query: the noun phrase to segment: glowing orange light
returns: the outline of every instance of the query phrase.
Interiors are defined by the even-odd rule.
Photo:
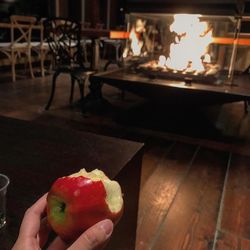
[[[125,39],[129,38],[129,32],[121,31],[110,31],[110,38],[113,39]]]
[[[217,37],[216,37],[213,37],[212,39],[212,43],[218,44],[222,44],[229,45],[234,43],[234,38]],[[237,42],[238,45],[243,45],[250,46],[250,39],[244,38],[239,38]]]

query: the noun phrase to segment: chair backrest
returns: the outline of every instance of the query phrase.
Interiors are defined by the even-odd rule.
[[[35,24],[37,20],[36,17],[30,16],[13,15],[10,17],[11,23],[11,40],[12,46],[14,46],[18,43],[27,43],[27,46],[30,46],[31,41],[32,29]]]
[[[43,44],[47,41],[46,40],[45,36],[44,31],[45,33],[44,28],[44,23],[46,22],[47,18],[44,17],[40,19],[38,23],[40,26],[40,40],[39,38],[40,42],[40,47],[43,48]]]
[[[52,18],[45,20],[44,25],[44,30],[45,38],[48,43],[55,60],[55,66],[60,67],[62,66],[73,67],[77,65],[83,67],[82,52],[80,41],[81,31],[81,25],[77,22],[70,19],[64,18],[60,18]]]

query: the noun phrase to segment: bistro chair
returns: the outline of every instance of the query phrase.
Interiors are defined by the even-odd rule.
[[[10,42],[6,42],[0,43],[0,52],[6,55],[8,58],[11,64],[12,77],[12,81],[15,82],[16,80],[16,72],[15,67],[17,62],[17,58],[21,58],[21,55],[25,55],[28,61],[30,73],[32,78],[34,78],[33,69],[32,69],[31,46],[31,37],[33,26],[34,26],[36,22],[36,18],[31,16],[12,15],[10,18],[11,23],[10,28],[11,29],[10,36]]]
[[[56,86],[57,78],[61,73],[65,73],[70,75],[71,79],[71,88],[69,101],[71,105],[73,100],[74,90],[75,81],[77,81],[79,86],[80,94],[80,100],[83,104],[84,94],[84,86],[87,81],[88,83],[89,76],[92,72],[86,69],[83,64],[82,50],[80,38],[81,34],[81,26],[79,23],[69,19],[63,18],[52,18],[45,20],[44,25],[45,37],[50,49],[53,56],[54,63],[54,72],[52,80],[52,87],[50,96],[47,104],[45,108],[47,110],[49,110],[54,97]]]

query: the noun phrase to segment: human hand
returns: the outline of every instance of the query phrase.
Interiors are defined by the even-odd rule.
[[[48,225],[46,219],[46,206],[47,202],[46,200],[47,194],[45,194],[26,211],[21,225],[18,238],[12,249],[13,250],[39,250],[43,248],[48,240],[48,236],[51,230]],[[105,245],[112,233],[113,229],[113,222],[107,219],[96,224],[83,233],[78,239],[74,242],[70,246],[64,242],[57,236],[47,249],[48,250],[91,250],[100,248]]]

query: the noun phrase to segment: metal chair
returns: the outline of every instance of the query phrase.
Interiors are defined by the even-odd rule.
[[[84,94],[84,85],[88,80],[89,76],[92,72],[86,69],[83,64],[83,56],[81,44],[80,40],[81,34],[81,27],[79,23],[69,19],[65,18],[53,18],[45,20],[44,25],[45,38],[48,43],[53,56],[54,62],[54,70],[51,93],[47,104],[45,108],[47,110],[49,109],[53,100],[55,92],[57,78],[61,73],[65,73],[71,75],[71,88],[69,101],[71,105],[73,100],[74,90],[75,81],[77,81],[79,86],[80,94],[80,100],[83,104]]]

